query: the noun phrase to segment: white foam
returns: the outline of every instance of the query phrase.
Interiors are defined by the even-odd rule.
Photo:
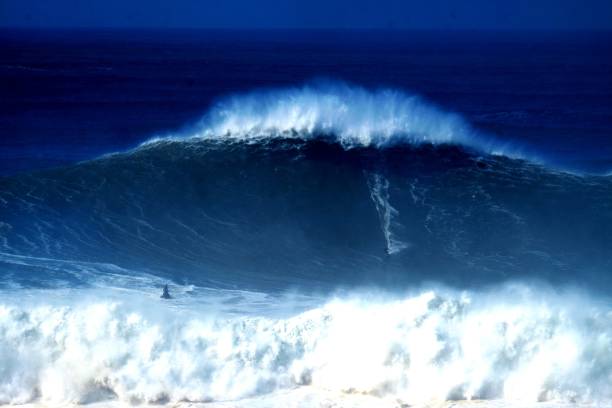
[[[462,145],[492,154],[519,156],[507,143],[502,143],[473,129],[460,115],[443,111],[418,96],[394,89],[379,89],[371,90],[341,82],[331,81],[324,83],[320,82],[297,87],[259,91],[232,96],[220,100],[205,116],[199,125],[182,135],[168,136],[172,139],[197,138],[224,140],[258,141],[273,138],[294,138],[307,139],[328,137],[348,148],[359,146],[383,146],[397,143],[422,144],[449,144]]]
[[[318,307],[288,318],[219,315],[211,312],[168,307],[173,303],[131,296],[122,300],[68,299],[53,304],[4,301],[0,309],[0,403],[20,403],[35,401],[42,403],[88,402],[108,398],[129,402],[226,401],[253,398],[307,386],[333,393],[362,394],[416,404],[439,400],[480,398],[522,402],[549,401],[612,401],[612,314],[607,307],[580,296],[566,297],[523,289],[509,292],[499,289],[486,293],[459,293],[442,289],[391,299],[361,295],[332,299]]]
[[[390,202],[389,185],[389,181],[379,173],[367,174],[368,180],[368,185],[370,189],[370,196],[378,213],[382,231],[385,238],[386,248],[387,254],[391,255],[396,254],[409,247],[409,245],[398,238],[393,230],[401,225],[394,220],[398,214],[397,209],[392,206]]]

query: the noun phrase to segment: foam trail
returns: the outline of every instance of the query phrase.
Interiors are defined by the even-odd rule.
[[[306,139],[327,137],[340,143],[347,148],[359,146],[383,146],[397,143],[420,144],[456,144],[495,154],[510,154],[508,146],[476,131],[458,115],[443,111],[415,95],[392,89],[369,90],[342,82],[313,83],[300,87],[278,89],[248,93],[222,99],[207,113],[197,129],[187,133],[188,137],[256,141],[269,138],[297,138]]]
[[[370,189],[370,195],[378,213],[386,244],[386,252],[390,255],[396,254],[407,248],[408,244],[398,239],[392,230],[392,227],[397,226],[393,219],[399,212],[390,204],[389,187],[389,181],[381,175],[375,173],[368,175],[368,185]]]
[[[168,303],[132,297],[128,301],[87,299],[63,304],[3,303],[0,309],[0,403],[22,403],[34,400],[43,403],[90,402],[112,398],[124,402],[158,402],[238,400],[306,386],[341,393],[361,393],[382,397],[391,397],[410,404],[449,399],[501,399],[526,402],[549,401],[609,402],[612,397],[612,315],[608,308],[580,296],[566,297],[523,289],[509,291],[498,289],[489,293],[459,293],[447,290],[426,291],[394,300],[366,296],[338,298],[290,318],[275,318],[262,316],[238,317],[179,311],[168,307]]]

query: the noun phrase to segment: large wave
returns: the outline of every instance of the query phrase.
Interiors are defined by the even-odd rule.
[[[221,100],[197,126],[175,137],[156,139],[133,151],[43,172],[0,178],[0,403],[83,402],[114,399],[127,403],[236,400],[303,388],[387,397],[410,403],[441,399],[488,399],[608,402],[612,399],[612,317],[608,307],[585,295],[558,296],[532,283],[531,289],[481,289],[510,280],[582,286],[589,295],[608,293],[612,285],[609,243],[612,239],[611,179],[562,173],[524,161],[484,154],[502,152],[504,145],[474,130],[459,116],[444,112],[414,96],[391,90],[370,91],[339,82],[248,94]],[[396,294],[343,296],[327,301],[311,295],[361,287],[392,288],[398,292],[433,281],[471,290],[466,292],[438,289],[398,298]],[[270,300],[290,289],[307,299],[299,313],[271,313],[298,302]],[[140,296],[169,281],[178,299],[160,304],[157,293]],[[257,291],[259,295],[238,294],[228,288]]]
[[[0,282],[0,286],[42,287],[87,284],[91,275],[138,270],[180,282],[268,290],[297,286],[310,288],[373,283],[384,286],[410,285],[423,280],[438,280],[461,287],[519,277],[534,277],[551,282],[579,281],[595,290],[607,291],[612,285],[610,274],[605,273],[612,264],[609,251],[612,183],[604,177],[580,177],[554,172],[522,161],[470,152],[455,146],[432,146],[356,147],[349,149],[328,141],[284,138],[260,143],[230,143],[196,139],[158,142],[134,151],[61,169],[0,179],[0,266],[9,278]]]
[[[81,301],[53,304],[10,302],[0,305],[0,403],[22,403],[36,400],[45,403],[86,402],[114,399],[124,402],[158,402],[235,400],[305,386],[347,393],[363,393],[383,397],[391,396],[409,404],[451,399],[502,399],[530,402],[551,400],[593,402],[612,399],[612,316],[605,307],[578,295],[559,295],[518,287],[487,292],[456,292],[442,289],[425,291],[420,294],[384,300],[376,295],[344,296],[287,319],[261,316],[234,317],[177,309],[130,295],[130,302],[80,296]]]
[[[255,141],[273,138],[298,138],[302,139],[325,138],[339,143],[345,147],[386,146],[403,143],[415,145],[430,144],[447,144],[460,145],[488,153],[519,156],[519,148],[473,129],[460,115],[443,111],[419,96],[394,89],[379,89],[371,90],[339,81],[315,81],[304,86],[256,91],[223,98],[214,105],[197,126],[184,133],[189,137],[210,139]]]

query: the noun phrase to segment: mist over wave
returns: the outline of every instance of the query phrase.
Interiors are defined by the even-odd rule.
[[[0,357],[4,363],[0,374],[0,403],[22,403],[34,400],[46,403],[87,402],[114,399],[124,402],[158,402],[236,400],[304,386],[328,390],[396,398],[410,404],[449,399],[503,399],[514,401],[602,402],[612,399],[612,315],[609,308],[579,294],[558,294],[534,287],[519,286],[481,291],[457,292],[441,288],[404,296],[360,293],[333,298],[310,310],[284,319],[261,316],[230,316],[207,311],[176,309],[153,300],[132,296],[130,301],[83,295],[80,300],[56,303],[4,301],[0,306]]]
[[[444,111],[416,95],[395,89],[368,89],[340,81],[314,81],[300,87],[268,89],[221,98],[210,110],[196,127],[185,132],[186,137],[226,140],[260,141],[271,138],[299,138],[304,140],[322,138],[337,142],[347,148],[373,146],[383,147],[402,143],[416,145],[430,144],[437,145],[445,144],[460,145],[488,153],[520,157],[519,147],[508,142],[502,142],[489,135],[485,135],[471,127],[460,115]]]

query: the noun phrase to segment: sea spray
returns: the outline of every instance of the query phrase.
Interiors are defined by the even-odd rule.
[[[58,305],[3,304],[0,308],[0,348],[4,364],[0,374],[0,399],[2,403],[48,402],[83,402],[111,398],[121,401],[159,402],[236,400],[309,385],[339,392],[353,392],[392,397],[411,404],[443,399],[505,399],[509,401],[609,401],[612,396],[612,316],[608,307],[578,295],[560,295],[523,286],[511,289],[502,288],[479,292],[457,292],[446,289],[427,290],[401,297],[355,293],[336,297],[293,317],[233,316],[212,313],[184,314],[157,301],[76,301]]]
[[[475,129],[458,114],[445,111],[417,95],[400,90],[387,88],[369,89],[341,81],[314,81],[300,87],[274,88],[227,96],[218,100],[204,116],[198,124],[182,132],[151,139],[145,145],[165,139],[177,140],[195,138],[255,142],[272,138],[323,139],[339,143],[346,148],[371,146],[382,147],[399,144],[424,145],[459,145],[487,153],[515,157],[523,157],[520,146],[503,141]]]

